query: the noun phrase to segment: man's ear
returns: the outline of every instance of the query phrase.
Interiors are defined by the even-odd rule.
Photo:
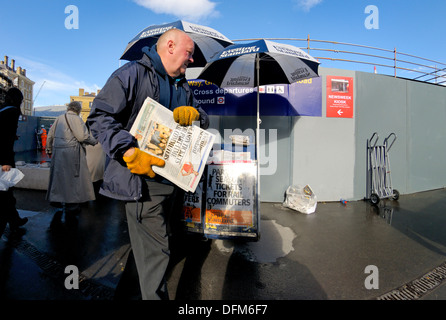
[[[175,46],[175,44],[173,40],[169,40],[167,43],[167,48],[169,53],[172,54],[174,50]]]

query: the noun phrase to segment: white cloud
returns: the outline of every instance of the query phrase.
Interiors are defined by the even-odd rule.
[[[324,0],[295,0],[298,6],[303,9],[303,10],[308,12],[312,8],[317,5],[321,3]]]
[[[96,92],[100,87],[95,84],[91,85],[82,80],[78,80],[49,65],[26,58],[22,57],[17,57],[16,61],[20,61],[21,66],[27,70],[27,77],[31,80],[35,82],[33,90],[34,100],[35,98],[34,106],[62,105],[68,103],[69,103],[70,96],[77,96],[80,88],[84,88],[85,92]]]
[[[132,0],[136,3],[156,13],[161,14],[166,14],[173,15],[181,19],[192,22],[197,22],[206,18],[218,16],[219,12],[215,10],[217,4],[211,1],[207,0],[191,0],[187,1],[181,0]]]

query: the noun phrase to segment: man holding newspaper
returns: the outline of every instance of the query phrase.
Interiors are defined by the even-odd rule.
[[[205,111],[198,107],[185,78],[185,72],[188,64],[193,62],[194,42],[186,33],[177,29],[171,29],[162,35],[155,46],[143,49],[144,54],[141,60],[129,62],[114,72],[93,102],[92,109],[87,121],[92,133],[101,144],[108,158],[100,193],[112,198],[125,201],[126,212],[131,244],[138,273],[142,299],[168,299],[165,275],[169,260],[169,218],[175,209],[174,203],[182,203],[182,193],[179,188],[153,171],[152,166],[164,167],[165,161],[139,149],[137,141],[130,131],[146,98],[150,97],[172,111],[174,120],[182,126],[189,126],[195,121],[199,121],[200,127],[206,129],[209,125],[209,120]]]

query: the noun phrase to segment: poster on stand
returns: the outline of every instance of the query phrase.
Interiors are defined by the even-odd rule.
[[[213,164],[208,166],[207,180],[204,227],[204,232],[208,237],[214,235],[220,237],[235,237],[239,236],[248,237],[256,237],[258,225],[257,210],[257,167],[255,162],[249,163]]]
[[[185,193],[183,205],[183,220],[185,228],[189,233],[202,234],[205,238],[219,239],[228,239],[241,238],[256,241],[259,237],[259,221],[257,173],[257,161],[237,161],[231,162],[208,163],[202,180],[195,191]]]
[[[183,209],[183,219],[184,225],[187,231],[195,233],[203,233],[203,181],[200,181],[195,191],[196,192],[186,192],[184,196]]]

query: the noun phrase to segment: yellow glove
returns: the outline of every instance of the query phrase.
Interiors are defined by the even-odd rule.
[[[176,122],[183,126],[188,126],[192,125],[193,122],[198,120],[200,116],[199,112],[193,107],[189,106],[180,106],[182,107],[178,107],[173,110],[173,114],[175,122]]]
[[[137,174],[143,174],[147,175],[152,178],[156,176],[152,169],[152,165],[162,167],[165,165],[165,161],[140,150],[141,149],[135,148],[134,152],[131,156],[125,157],[124,155],[123,159],[126,163],[128,168],[132,173]]]

